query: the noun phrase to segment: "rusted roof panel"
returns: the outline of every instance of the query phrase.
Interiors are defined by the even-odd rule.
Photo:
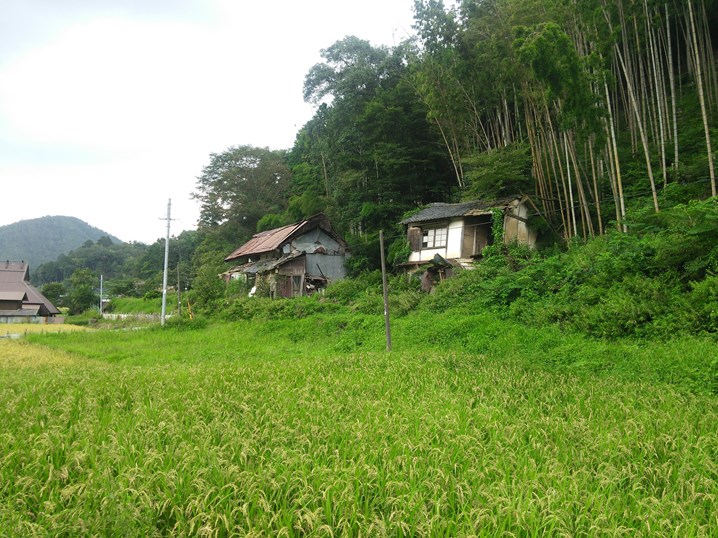
[[[321,227],[341,244],[345,245],[345,241],[333,231],[328,220],[324,215],[320,213],[300,222],[282,227],[262,232],[256,234],[247,242],[234,251],[224,259],[228,262],[247,256],[258,255],[276,250],[289,241],[300,232],[305,229],[310,230],[317,226]]]
[[[282,266],[290,261],[305,255],[303,252],[294,252],[276,259],[262,260],[254,262],[249,262],[243,265],[235,267],[229,270],[228,273],[238,273],[253,274],[262,273],[273,270]]]
[[[226,262],[240,257],[270,252],[278,248],[296,231],[307,221],[302,222],[263,232],[256,234],[246,243],[241,246],[225,258]]]

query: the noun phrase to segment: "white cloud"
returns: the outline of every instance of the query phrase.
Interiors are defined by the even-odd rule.
[[[78,217],[125,240],[152,241],[164,233],[159,220],[171,195],[175,207],[176,231],[195,227],[199,209],[189,198],[209,154],[240,144],[289,149],[299,128],[311,117],[312,108],[301,100],[304,74],[320,59],[319,50],[350,34],[389,46],[405,38],[410,29],[412,0],[329,0],[256,2],[219,0],[209,4],[187,1],[178,6],[168,1],[149,10],[145,2],[79,1],[61,17],[55,9],[55,20],[43,19],[43,0],[29,0],[38,11],[33,15],[26,7],[22,21],[38,18],[52,35],[26,36],[14,56],[6,52],[0,67],[0,175],[11,199],[24,200],[0,215],[0,225],[48,214],[64,214]]]

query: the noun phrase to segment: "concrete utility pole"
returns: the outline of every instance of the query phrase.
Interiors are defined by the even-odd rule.
[[[164,269],[163,278],[162,300],[161,319],[161,325],[165,326],[167,292],[168,272],[169,241],[170,237],[171,209],[171,200],[169,198],[167,208],[167,217],[166,215],[167,226],[165,244]]]

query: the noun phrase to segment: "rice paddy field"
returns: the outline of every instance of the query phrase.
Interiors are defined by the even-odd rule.
[[[85,331],[87,328],[66,324],[42,324],[20,323],[13,324],[0,324],[0,337],[5,337],[13,335],[40,334],[46,333],[69,332]]]
[[[0,535],[18,536],[718,536],[718,399],[715,342],[697,339],[660,343],[591,341],[554,330],[527,329],[479,316],[427,324],[420,316],[395,323],[394,352],[383,352],[382,317],[337,316],[270,323],[224,323],[157,329],[30,335],[21,340],[0,341]]]

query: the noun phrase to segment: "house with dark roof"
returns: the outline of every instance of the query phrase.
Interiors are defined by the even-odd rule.
[[[262,285],[266,286],[272,298],[301,296],[310,294],[324,288],[330,283],[346,276],[345,261],[349,256],[349,249],[343,238],[335,232],[325,215],[317,214],[303,221],[256,234],[249,240],[226,257],[225,261],[236,265],[224,274],[225,280],[238,279],[248,282],[256,288]]]
[[[470,267],[475,260],[481,257],[483,248],[493,243],[492,229],[493,221],[496,210],[501,213],[503,220],[503,241],[507,244],[514,241],[531,246],[536,243],[536,231],[529,226],[528,219],[530,209],[527,197],[511,197],[499,200],[489,201],[477,200],[459,203],[437,203],[431,204],[400,222],[407,227],[407,237],[411,251],[408,261],[405,265],[409,268],[430,265],[443,276],[449,276],[453,267]]]
[[[46,297],[29,282],[29,264],[23,261],[18,262],[8,260],[0,263],[0,323],[48,323],[62,321],[56,317],[60,312]]]

